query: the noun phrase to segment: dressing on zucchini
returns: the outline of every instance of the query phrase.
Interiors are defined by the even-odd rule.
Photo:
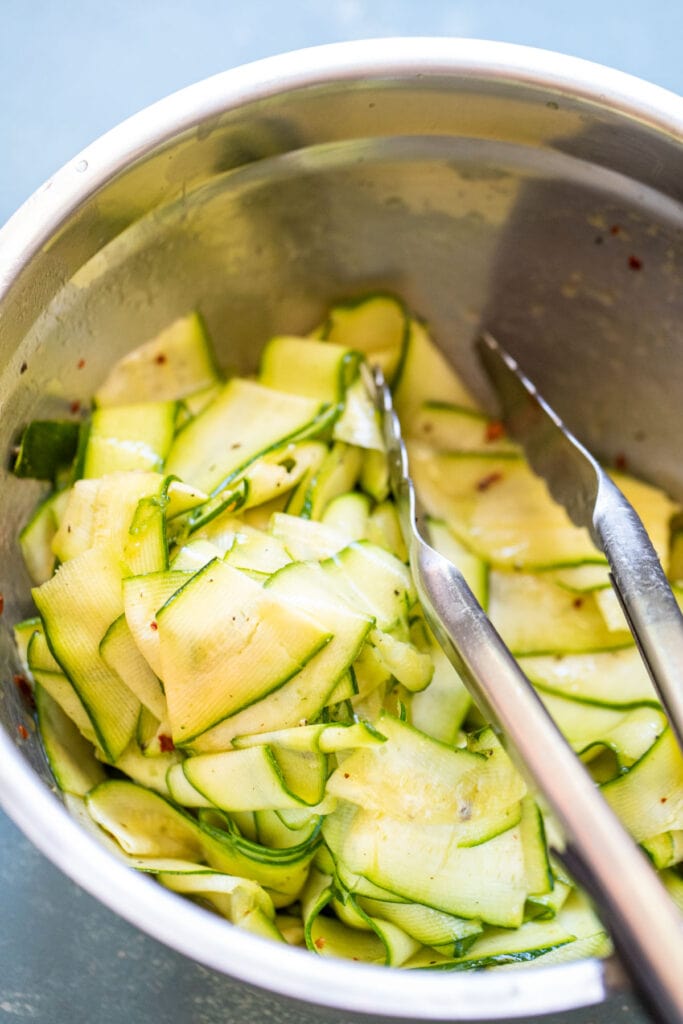
[[[683,763],[624,621],[612,601],[603,557],[550,498],[500,424],[480,410],[421,322],[395,296],[379,293],[337,304],[306,337],[276,336],[265,343],[256,379],[222,378],[202,318],[190,312],[118,362],[97,390],[87,421],[41,421],[27,426],[14,471],[48,481],[50,488],[19,537],[38,615],[15,625],[17,654],[35,691],[38,724],[49,764],[70,808],[130,866],[258,936],[307,946],[313,953],[413,969],[465,970],[608,954],[610,942],[585,897],[554,861],[548,837],[555,827],[535,801],[430,633],[419,606],[388,481],[382,435],[364,371],[377,362],[391,380],[433,544],[459,567],[574,748],[679,901],[683,855]],[[670,545],[674,576],[680,564],[680,523],[674,503],[657,488],[619,475],[667,566]]]

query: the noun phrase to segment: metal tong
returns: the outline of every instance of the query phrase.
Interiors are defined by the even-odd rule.
[[[456,567],[429,545],[418,528],[418,507],[400,427],[389,389],[380,370],[375,371],[374,380],[388,456],[391,487],[395,498],[417,591],[430,627],[484,715],[497,730],[521,773],[541,792],[563,835],[563,847],[552,851],[592,899],[635,990],[655,1020],[672,1024],[683,1022],[683,920],[642,851],[634,843],[567,742]]]
[[[632,506],[601,466],[569,431],[508,353],[487,333],[477,343],[480,357],[501,402],[504,420],[509,434],[522,444],[531,467],[545,480],[552,495],[567,511],[573,522],[588,529],[595,544],[609,561],[611,582],[669,721],[683,753],[683,617],[655,551],[642,523]]]

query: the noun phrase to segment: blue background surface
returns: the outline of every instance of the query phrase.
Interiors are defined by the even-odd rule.
[[[678,0],[541,0],[339,0],[197,0],[192,6],[184,0],[114,0],[104,3],[83,0],[0,0],[0,223],[57,168],[104,131],[151,102],[194,81],[242,63],[287,50],[334,41],[392,35],[462,36],[503,40],[548,48],[604,63],[645,78],[679,93],[683,92],[683,4]]]
[[[191,6],[181,0],[94,0],[0,0],[0,223],[57,168],[98,135],[151,102],[198,79],[248,61],[298,47],[358,38],[398,35],[462,36],[503,40],[548,48],[608,64],[683,94],[683,3],[679,0],[578,0],[568,3],[537,0],[371,0],[246,0],[198,0]],[[315,1015],[279,1010],[269,996],[257,994],[183,959],[127,925],[70,883],[39,854],[0,812],[0,1022],[29,1021],[45,1024],[145,1024],[162,1020],[172,1024],[227,1024],[259,1021],[276,1023],[314,1021]]]

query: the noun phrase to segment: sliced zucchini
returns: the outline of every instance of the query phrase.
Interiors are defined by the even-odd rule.
[[[136,505],[124,543],[122,555],[126,567],[126,571],[133,575],[137,575],[164,570],[168,567],[168,549],[166,525],[166,497],[162,494],[142,497]]]
[[[417,600],[413,581],[407,566],[384,549],[366,542],[358,542],[348,546],[331,558],[322,562],[322,567],[350,604],[359,608],[374,618],[379,629],[388,632],[405,623],[407,613]]]
[[[39,504],[31,517],[19,534],[19,543],[25,565],[32,583],[37,586],[48,580],[53,573],[56,565],[56,557],[52,546],[65,503],[68,499],[68,491],[58,491],[51,494]]]
[[[188,528],[191,533],[204,528],[218,516],[231,515],[236,512],[243,514],[248,510],[282,498],[287,502],[289,493],[301,483],[319,470],[328,454],[327,446],[319,441],[297,442],[275,448],[254,460],[225,487],[193,511],[188,518]]]
[[[259,375],[260,383],[270,388],[292,394],[316,399],[329,404],[339,404],[343,402],[348,388],[358,373],[360,354],[343,345],[327,343],[291,336],[276,336],[269,341],[262,352]]]
[[[143,705],[139,719],[136,734],[136,744],[142,754],[148,757],[157,757],[161,754],[172,752],[174,748],[171,735],[170,725],[167,716],[161,721]]]
[[[110,760],[116,760],[134,736],[141,704],[131,691],[100,657],[99,644],[106,631],[122,610],[121,585],[121,562],[107,547],[95,547],[65,562],[50,580],[33,590],[34,600],[43,620],[46,635],[52,651],[64,672],[70,680],[88,714],[101,746]]]
[[[378,546],[383,547],[402,562],[408,562],[408,555],[397,511],[392,501],[383,501],[371,511],[368,519],[366,532],[368,541]]]
[[[324,633],[333,637],[307,664],[286,683],[267,696],[240,711],[193,741],[191,749],[199,751],[218,751],[228,749],[236,736],[290,727],[315,719],[329,701],[340,680],[357,657],[372,625],[372,619],[358,610],[346,606],[321,568],[313,564],[293,563],[271,577],[265,589],[313,619]]]
[[[519,802],[526,791],[526,786],[498,745],[494,756],[446,746],[384,712],[377,720],[377,728],[387,738],[385,743],[357,749],[344,760],[328,780],[328,791],[340,799],[356,803],[373,813],[424,824],[448,824],[452,827],[451,842],[457,845],[472,845],[508,828],[519,819]]]
[[[108,780],[90,791],[86,798],[87,807],[94,821],[115,839],[129,856],[128,863],[142,871],[150,867],[155,871],[162,869],[158,859],[184,860],[208,865],[215,870],[255,881],[264,886],[277,906],[287,906],[297,898],[306,880],[309,865],[317,845],[315,836],[298,846],[283,850],[272,850],[244,838],[235,830],[228,831],[197,820],[172,805],[158,793],[124,780]]]
[[[194,575],[157,613],[161,671],[175,744],[189,743],[203,732],[278,688],[299,671],[331,639],[329,635],[307,616],[269,590],[265,590],[243,573],[216,559]]]
[[[79,442],[80,424],[75,421],[36,421],[29,423],[23,431],[18,451],[11,470],[16,476],[56,482],[59,474],[73,462]]]
[[[155,872],[158,881],[169,889],[207,902],[231,923],[270,940],[284,941],[275,921],[275,910],[272,900],[262,886],[255,882],[236,876],[210,870],[190,862],[167,862],[160,864],[161,869]],[[153,867],[145,866],[144,870],[151,871]]]
[[[683,760],[671,730],[667,728],[625,775],[619,776],[603,785],[602,793],[638,843],[667,832],[683,830]]]
[[[364,452],[362,462],[359,480],[359,484],[362,490],[378,503],[386,502],[390,494],[389,471],[388,460],[385,452],[374,449],[369,449]]]
[[[420,943],[395,924],[383,918],[375,919],[365,912],[351,894],[345,894],[343,902],[336,897],[331,877],[319,874],[314,868],[302,897],[302,914],[304,922],[304,932],[308,948],[323,956],[344,957],[396,967],[400,966],[419,950]],[[320,913],[329,905],[334,906],[337,918]]]
[[[341,303],[332,307],[320,332],[323,340],[361,351],[370,363],[381,367],[388,379],[398,377],[405,354],[409,330],[409,320],[404,306],[394,295],[376,293],[371,295]]]
[[[170,769],[181,761],[181,755],[177,751],[171,750],[158,753],[154,756],[149,756],[138,747],[137,743],[132,742],[120,756],[113,762],[112,766],[139,785],[154,791],[167,798],[171,796],[167,780]]]
[[[565,699],[554,694],[540,693],[544,703],[573,748],[587,761],[593,761],[604,749],[613,752],[616,763],[615,774],[628,768],[644,754],[661,734],[666,726],[666,717],[660,709],[645,707],[617,709]]]
[[[93,744],[98,742],[88,713],[70,681],[62,671],[60,666],[54,658],[49,648],[42,627],[33,633],[27,649],[28,671],[35,687],[41,686],[53,701],[57,703],[64,713],[76,726],[83,737]]]
[[[520,823],[525,862],[528,893],[528,899],[538,900],[552,892],[554,885],[554,878],[547,847],[543,817],[540,808],[528,794],[522,801],[522,811]],[[493,730],[485,730],[479,742],[486,741]]]
[[[176,422],[176,426],[179,430],[186,425],[189,420],[197,416],[201,412],[218,396],[222,385],[220,379],[217,378],[216,382],[193,392],[178,400],[178,413]]]
[[[320,520],[329,502],[336,497],[353,489],[363,464],[363,454],[361,449],[339,441],[334,443],[319,466],[306,475],[293,493],[286,507],[287,513],[308,519]]]
[[[671,523],[671,531],[669,544],[668,565],[668,570],[671,581],[679,582],[683,581],[683,517],[679,513],[672,518]]]
[[[326,699],[326,709],[333,708],[337,705],[348,701],[355,697],[358,692],[357,685],[354,676],[353,669],[350,667],[339,679],[331,693],[329,693]]]
[[[570,591],[578,594],[610,588],[609,569],[607,565],[587,563],[574,566],[570,566],[548,570],[545,575],[559,585]]]
[[[475,919],[468,920],[438,911],[431,907],[412,902],[399,902],[367,897],[359,897],[357,902],[371,917],[383,919],[392,922],[421,943],[437,950],[446,956],[459,956],[483,931],[482,922]]]
[[[258,457],[275,448],[281,448],[284,443],[313,436],[322,430],[329,419],[329,406],[317,399],[288,394],[251,381],[235,378],[226,384],[215,400],[177,435],[169,453],[166,466],[168,472],[210,494],[223,490]]]
[[[370,498],[355,491],[339,495],[328,503],[321,518],[322,524],[332,528],[348,538],[348,543],[366,539],[370,513]]]
[[[677,829],[661,833],[647,840],[642,841],[641,846],[658,870],[666,869],[679,864],[683,859],[683,830]]]
[[[113,670],[144,706],[160,721],[167,717],[167,710],[164,692],[159,680],[140,651],[130,630],[124,614],[121,614],[109,627],[99,645],[100,654],[106,665]]]
[[[410,436],[437,451],[490,453],[495,452],[513,452],[520,454],[519,446],[508,437],[504,426],[500,420],[492,419],[474,408],[456,405],[441,401],[427,400],[416,410],[407,426]]]
[[[26,674],[30,674],[30,670],[28,660],[28,649],[34,633],[42,631],[42,622],[39,616],[33,616],[14,625],[13,630],[14,641],[17,654],[22,671]]]
[[[107,780],[89,792],[86,798],[87,807],[94,821],[115,838],[125,852],[135,857],[146,858],[174,858],[202,863],[205,859],[201,830],[191,817],[173,806],[159,795],[132,782],[120,780]]]
[[[110,473],[134,470],[157,472],[162,469],[174,436],[176,413],[176,402],[146,402],[95,409],[92,415],[89,435],[84,455],[82,477],[87,478],[98,478]]]
[[[334,425],[332,433],[333,439],[356,445],[362,449],[383,453],[385,449],[378,412],[374,402],[369,393],[362,373],[346,392],[343,411]]]
[[[329,753],[354,749],[358,747],[373,746],[386,741],[386,737],[366,721],[337,724],[324,722],[235,737],[232,745],[239,750],[266,744],[291,750]]]
[[[52,544],[53,550],[60,562],[64,563],[98,545],[108,546],[122,555],[130,536],[130,529],[140,501],[144,498],[155,498],[163,503],[167,479],[162,474],[130,471],[110,474],[98,479],[79,480],[70,491],[62,516],[60,525]]]
[[[432,635],[417,605],[366,365],[379,363],[391,377],[433,545],[459,568],[528,673],[554,718],[637,840],[677,893],[670,869],[683,857],[683,764],[630,635],[614,607],[604,559],[554,504],[497,422],[480,413],[426,330],[394,297],[380,294],[335,307],[314,338],[278,336],[264,350],[259,380],[220,382],[200,319],[194,314],[119,362],[98,393],[93,421],[62,436],[53,424],[43,474],[65,488],[50,496],[21,535],[41,617],[15,629],[17,652],[36,689],[40,731],[55,777],[78,815],[89,814],[126,862],[260,936],[306,944],[317,953],[397,966],[460,970],[609,953],[605,932],[549,854],[554,826],[541,812]],[[665,560],[674,504],[663,493],[624,476],[619,478]],[[24,470],[41,455],[29,430],[22,454]]]
[[[475,554],[461,541],[451,531],[445,522],[428,517],[426,524],[428,536],[435,550],[449,560],[462,574],[466,582],[480,605],[486,610],[488,604],[488,565],[482,558]]]
[[[470,408],[475,406],[472,397],[453,367],[431,339],[425,324],[418,320],[410,319],[405,358],[394,394],[395,407],[409,434],[412,429],[412,422],[425,401],[439,401]]]
[[[202,754],[186,758],[181,767],[190,785],[215,805],[229,811],[279,810],[320,804],[324,796],[327,773],[326,757],[314,751],[294,750],[263,744],[249,748],[213,754]]]
[[[609,631],[595,603],[595,596],[589,593],[578,598],[545,578],[545,574],[535,574],[492,570],[489,575],[489,614],[494,624],[515,655],[544,654],[554,653],[563,654],[614,650],[632,645],[633,639],[629,631]]]
[[[284,544],[271,535],[244,524],[236,535],[235,542],[224,556],[224,561],[238,569],[255,571],[269,576],[293,561]]]
[[[655,707],[659,704],[652,682],[636,647],[630,646],[618,650],[594,651],[578,654],[565,654],[526,656],[519,658],[520,666],[532,682],[542,690],[579,701],[611,707],[624,708],[645,704]]]
[[[411,692],[423,691],[430,684],[434,671],[434,664],[430,652],[420,651],[412,642],[399,639],[391,634],[375,629],[368,635],[368,641],[374,649],[377,661],[395,680]]]
[[[348,545],[353,539],[336,526],[304,519],[287,513],[275,512],[272,517],[269,528],[270,533],[283,544],[294,561],[318,561],[333,555]]]
[[[471,698],[468,691],[457,672],[440,648],[434,645],[431,650],[431,657],[434,669],[430,684],[423,691],[412,694],[410,706],[410,721],[415,728],[438,741],[453,746],[471,705]]]
[[[276,908],[290,906],[300,895],[308,877],[310,864],[320,840],[317,831],[307,837],[300,844],[282,849],[274,849],[243,837],[234,829],[227,831],[202,822],[201,827],[202,842],[206,859],[211,866],[220,871],[252,879],[262,885],[270,895]]]
[[[340,858],[351,872],[365,878],[373,885],[390,890],[400,897],[430,906],[456,916],[479,919],[505,928],[517,927],[522,923],[527,892],[526,868],[519,826],[512,827],[476,846],[459,846],[454,839],[461,825],[416,823],[393,818],[360,809],[348,825],[342,844]],[[325,821],[322,833],[327,834],[328,825],[338,812],[333,812]]]
[[[410,445],[410,463],[416,486],[430,514],[435,518],[447,520],[450,529],[477,555],[499,568],[536,569],[548,566],[573,565],[590,561],[605,562],[594,547],[587,530],[574,525],[563,508],[552,501],[544,482],[534,474],[525,461],[511,453],[481,454],[434,454],[416,445]]]
[[[429,966],[453,969],[473,969],[531,962],[555,950],[564,949],[573,944],[575,937],[560,920],[534,921],[524,923],[512,933],[507,929],[489,929],[481,937],[477,938],[465,954],[451,958],[444,962],[430,963],[423,960],[410,963],[406,966]]]
[[[156,677],[161,678],[162,668],[156,614],[172,595],[180,589],[192,576],[193,572],[178,570],[170,570],[123,578],[122,583],[122,597],[126,621],[137,646]]]
[[[158,401],[173,401],[193,395],[212,386],[220,378],[206,329],[200,314],[193,312],[174,321],[155,337],[126,354],[114,365],[94,396],[95,406],[106,407],[148,401],[151,395]]]
[[[38,685],[35,691],[36,704],[40,734],[44,749],[54,778],[61,791],[79,796],[83,796],[106,778],[105,770],[95,757],[93,746],[81,734],[76,725],[42,686]]]

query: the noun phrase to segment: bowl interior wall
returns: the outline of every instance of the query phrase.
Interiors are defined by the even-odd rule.
[[[484,325],[509,347],[583,441],[608,460],[623,454],[632,469],[683,496],[680,396],[683,392],[683,229],[679,176],[670,175],[672,141],[643,131],[637,144],[624,120],[578,101],[529,88],[513,90],[453,81],[429,85],[351,83],[263,101],[248,111],[229,111],[163,145],[83,203],[76,216],[35,259],[6,301],[4,341],[9,362],[0,379],[0,448],[8,454],[22,425],[35,416],[72,416],[75,402],[84,407],[111,361],[193,306],[204,313],[226,370],[253,371],[263,342],[274,332],[307,332],[331,301],[377,288],[396,290],[431,325],[436,340],[485,402],[489,400],[471,351],[472,340]],[[7,627],[30,610],[29,587],[15,538],[41,488],[3,472],[0,507],[4,607],[1,655],[4,680],[17,671]],[[8,682],[0,719],[12,738],[23,714],[17,689]],[[47,782],[50,774],[34,736],[21,748]],[[658,180],[652,161],[663,167]]]

